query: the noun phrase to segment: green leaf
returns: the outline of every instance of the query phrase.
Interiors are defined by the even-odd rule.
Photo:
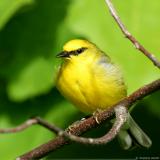
[[[49,0],[47,1],[36,1],[35,5],[29,10],[25,11],[13,18],[3,30],[0,34],[0,75],[6,79],[7,79],[8,90],[8,94],[12,100],[20,101],[24,100],[33,96],[39,95],[46,92],[54,86],[53,77],[56,77],[56,65],[61,62],[54,57],[58,51],[56,46],[60,44],[56,42],[57,36],[57,31],[59,26],[65,15],[66,9],[68,2],[64,0],[62,4],[59,4],[59,2]]]
[[[42,57],[38,59],[36,59],[25,67],[19,74],[19,76],[13,78],[10,84],[9,82],[8,89],[9,97],[13,100],[17,101],[20,100],[25,100],[25,99],[33,97],[34,95],[41,94],[46,92],[46,93],[50,90],[52,85],[53,85],[53,76],[52,78],[53,72],[53,68],[51,64],[45,59]]]
[[[9,20],[15,13],[15,12],[23,6],[28,5],[33,3],[33,0],[1,0],[0,3],[0,29],[2,29]]]

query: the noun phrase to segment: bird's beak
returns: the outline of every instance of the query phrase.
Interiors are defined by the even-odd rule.
[[[70,57],[69,52],[65,51],[63,51],[61,52],[55,56],[58,58],[69,57]]]

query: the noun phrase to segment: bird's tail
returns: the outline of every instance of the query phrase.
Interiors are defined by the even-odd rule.
[[[133,119],[129,113],[128,114],[128,119],[127,121],[122,128],[118,134],[118,139],[122,147],[126,150],[132,148],[137,145],[147,148],[148,148],[152,145],[152,141],[151,140],[143,131]]]

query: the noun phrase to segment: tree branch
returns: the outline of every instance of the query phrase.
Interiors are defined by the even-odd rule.
[[[128,111],[125,106],[121,106],[119,105],[114,108],[114,109],[116,116],[116,120],[113,126],[108,133],[107,133],[103,136],[99,138],[88,138],[76,136],[70,133],[71,132],[66,132],[59,128],[59,130],[61,130],[58,134],[67,138],[70,140],[83,144],[87,144],[96,145],[105,144],[112,140],[116,136],[123,125],[127,120],[128,115]],[[94,115],[93,117],[95,118]],[[99,124],[99,121],[98,122]]]
[[[132,93],[132,94],[125,98],[121,101],[115,105],[113,106],[108,110],[106,110],[97,114],[99,122],[100,123],[104,122],[106,119],[112,115],[113,115],[114,109],[115,107],[120,106],[130,107],[133,104],[139,100],[140,100],[148,95],[160,89],[160,79],[156,80],[151,83],[140,88],[136,91]],[[27,153],[26,153],[18,158],[16,159],[19,160],[24,160],[41,158],[48,154],[48,153],[52,152],[57,149],[68,143],[70,141],[62,136],[58,136],[58,137],[34,149]],[[98,125],[94,117],[93,116],[89,118],[79,122],[77,125],[71,125],[67,130],[67,132],[72,134],[75,135],[80,135],[92,128],[96,127]]]
[[[131,35],[131,33],[130,33],[122,22],[120,18],[117,13],[117,12],[112,3],[111,0],[105,0],[106,3],[108,7],[111,14],[120,28],[122,32],[125,36],[127,38],[132,42],[136,49],[138,49],[140,51],[153,62],[153,64],[159,68],[160,70],[160,62],[155,56],[155,55],[146,50],[136,39],[136,38]]]
[[[49,123],[48,122],[44,120],[39,117],[35,117],[30,119],[29,119],[20,125],[14,128],[2,129],[0,129],[0,133],[14,133],[22,131],[29,127],[33,125],[38,124],[44,127],[53,132],[57,133],[61,132],[61,129],[60,129],[54,125]]]

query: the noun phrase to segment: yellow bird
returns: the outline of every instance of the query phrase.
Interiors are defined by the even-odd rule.
[[[62,52],[56,56],[64,59],[64,60],[59,70],[56,82],[56,85],[61,94],[67,99],[72,102],[75,106],[79,108],[80,111],[87,113],[92,113],[99,109],[101,110],[109,108],[125,97],[127,96],[127,91],[122,74],[118,66],[114,64],[108,56],[103,52],[94,44],[86,40],[75,39],[68,42],[64,45]],[[129,119],[127,125],[128,127],[125,126],[120,132],[118,137],[122,140],[120,141],[126,150],[132,146],[132,136],[128,134],[128,130],[132,131],[135,138],[138,143],[139,144],[145,147],[149,147],[151,145],[151,141],[148,137],[138,126],[129,114]]]

